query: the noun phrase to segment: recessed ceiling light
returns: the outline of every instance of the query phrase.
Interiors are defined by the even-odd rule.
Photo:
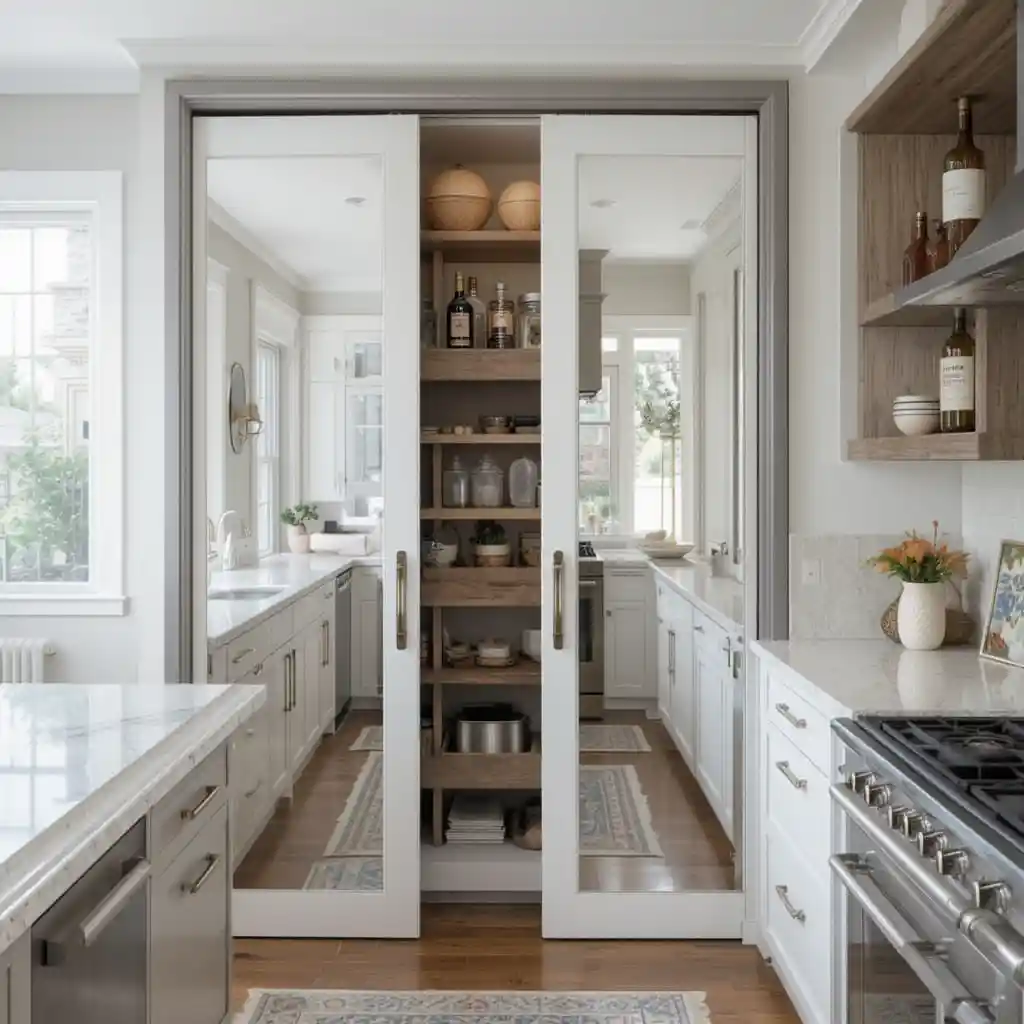
[[[358,207],[363,205],[366,201],[366,197],[362,196],[355,195],[344,198],[345,203],[352,206]]]
[[[590,202],[590,206],[597,209],[607,209],[615,205],[615,201],[607,198],[599,198]]]

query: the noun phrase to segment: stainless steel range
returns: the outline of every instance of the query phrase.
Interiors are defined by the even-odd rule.
[[[843,887],[847,926],[845,999],[847,1024],[889,1021],[917,1024],[956,1021],[966,1024],[1021,1024],[1024,1017],[1021,986],[1024,982],[1024,719],[923,717],[905,718],[866,715],[832,724],[847,749],[846,781],[830,788],[847,826],[847,852],[831,858],[831,868]]]
[[[604,626],[603,563],[590,541],[579,541],[579,548],[579,677],[579,713],[581,718],[598,719],[603,718],[604,704]]]

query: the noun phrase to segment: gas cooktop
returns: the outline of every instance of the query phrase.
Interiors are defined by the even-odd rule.
[[[579,541],[578,557],[583,558],[596,558],[598,557],[591,541]]]

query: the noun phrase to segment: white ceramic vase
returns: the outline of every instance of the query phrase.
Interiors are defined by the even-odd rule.
[[[310,538],[307,532],[305,525],[300,523],[296,525],[288,525],[287,530],[287,539],[290,552],[298,554],[310,553]]]
[[[910,650],[934,650],[940,647],[944,639],[946,626],[945,589],[943,583],[920,583],[904,582],[897,610],[897,625],[899,637],[903,646]]]

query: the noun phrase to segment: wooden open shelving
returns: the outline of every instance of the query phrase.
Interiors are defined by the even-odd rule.
[[[460,349],[430,348],[421,352],[421,380],[427,382],[540,381],[541,365],[541,354],[539,349]]]
[[[424,230],[421,234],[421,251],[427,253],[440,252],[447,258],[454,260],[507,263],[526,262],[535,263],[540,261],[541,231],[480,230],[474,231],[458,231]]]
[[[539,569],[526,567],[490,568],[453,567],[444,569],[425,568],[422,573],[421,600],[423,605],[433,607],[499,607],[510,608],[539,606],[541,602],[541,578]]]
[[[424,668],[421,673],[421,682],[426,685],[442,684],[446,685],[529,686],[539,685],[541,680],[540,664],[523,659],[515,665],[505,668],[490,668],[473,665],[465,667]]]
[[[541,512],[540,508],[518,508],[510,507],[488,508],[459,508],[435,507],[421,509],[421,519],[460,521],[492,520],[517,521],[533,521],[540,520]]]
[[[852,460],[889,461],[967,461],[1024,459],[1024,438],[1000,438],[978,433],[938,433],[916,437],[895,436],[858,439],[850,442],[849,455]]]
[[[866,304],[861,314],[860,323],[861,327],[940,327],[949,329],[951,321],[950,307],[924,306],[900,306],[895,293],[888,293]]]
[[[539,434],[518,433],[490,434],[478,433],[457,435],[453,434],[421,434],[421,444],[456,445],[539,445],[541,441]]]
[[[541,752],[536,748],[531,752],[515,754],[465,754],[446,752],[424,756],[421,761],[421,785],[427,788],[488,790],[541,789]]]

